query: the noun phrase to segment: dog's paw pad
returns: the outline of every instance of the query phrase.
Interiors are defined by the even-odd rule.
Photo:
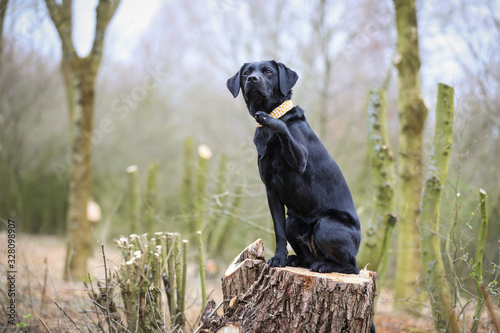
[[[286,265],[287,260],[286,256],[275,256],[268,260],[268,262],[269,266],[274,267],[285,267]]]
[[[287,259],[287,266],[299,267],[302,266],[303,258],[295,255],[289,255]]]
[[[315,272],[324,273],[328,273],[336,271],[336,266],[332,263],[325,261],[319,261],[310,265],[310,270]]]
[[[259,123],[263,125],[267,124],[267,121],[269,117],[267,113],[260,111],[255,114],[255,118]]]

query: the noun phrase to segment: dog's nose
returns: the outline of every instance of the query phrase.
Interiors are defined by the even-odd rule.
[[[247,81],[250,82],[257,82],[259,81],[259,77],[256,75],[251,75],[247,77]]]

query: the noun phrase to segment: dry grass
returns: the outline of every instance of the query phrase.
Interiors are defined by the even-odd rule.
[[[91,322],[96,320],[95,309],[82,282],[67,282],[63,280],[63,271],[65,256],[65,245],[63,239],[52,236],[44,236],[22,235],[17,234],[16,264],[17,268],[16,283],[16,313],[21,326],[16,328],[6,322],[6,315],[0,311],[0,332],[23,332],[27,327],[29,331],[40,332],[46,332],[48,327],[51,333],[62,332],[96,331]],[[193,326],[201,310],[200,297],[200,286],[195,264],[188,271],[188,279],[186,309],[186,316],[189,323]],[[100,247],[96,245],[96,251],[89,263],[89,272],[93,281],[104,280],[104,270],[103,259]],[[119,265],[122,261],[121,253],[113,244],[105,247],[108,269]],[[2,246],[0,254],[0,269],[2,277],[6,276],[6,262],[7,258],[6,249]],[[208,293],[212,292],[212,296],[221,300],[220,289],[216,289],[219,281],[208,281]],[[7,296],[5,284],[1,284],[0,303],[3,310],[7,304]],[[0,233],[0,244],[6,244],[6,233]]]

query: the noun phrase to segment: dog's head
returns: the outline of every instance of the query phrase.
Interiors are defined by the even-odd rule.
[[[265,61],[245,63],[237,73],[227,81],[227,87],[236,99],[241,88],[246,103],[251,115],[254,116],[256,111],[261,111],[270,112],[284,101],[291,98],[291,90],[297,81],[298,77],[297,73],[285,66],[285,65],[272,60],[270,61]]]

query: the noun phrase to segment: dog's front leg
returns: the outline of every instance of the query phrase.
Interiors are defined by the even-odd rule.
[[[288,128],[286,124],[281,120],[272,118],[265,112],[260,111],[256,113],[256,120],[262,125],[268,127],[274,131],[280,140],[286,160],[291,167],[301,173],[305,171],[307,165],[308,153],[306,142],[306,140],[301,132],[296,128]]]
[[[280,201],[275,192],[271,189],[267,189],[267,193],[268,203],[270,211],[273,221],[274,228],[276,241],[276,251],[274,257],[268,260],[268,264],[272,267],[285,267],[287,259],[287,246],[286,235],[285,214],[284,205]]]

